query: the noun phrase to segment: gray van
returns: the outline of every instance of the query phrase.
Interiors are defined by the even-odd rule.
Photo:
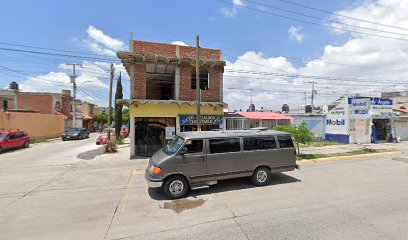
[[[296,151],[291,137],[287,132],[273,131],[245,130],[241,131],[217,131],[195,132],[186,132],[178,133],[176,137],[163,148],[155,153],[149,160],[149,164],[145,172],[145,178],[149,187],[156,188],[161,187],[168,198],[173,199],[184,197],[187,193],[189,189],[194,190],[208,187],[217,183],[218,180],[250,176],[254,184],[258,186],[263,186],[268,184],[271,177],[271,173],[290,171],[298,167],[296,164]]]

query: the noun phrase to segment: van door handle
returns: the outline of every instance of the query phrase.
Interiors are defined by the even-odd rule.
[[[204,161],[204,156],[201,156],[199,157],[200,161]]]

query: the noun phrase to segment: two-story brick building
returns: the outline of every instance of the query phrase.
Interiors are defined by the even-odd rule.
[[[130,114],[131,157],[136,155],[143,156],[148,156],[161,147],[179,131],[192,131],[197,129],[196,112],[197,114],[195,67],[196,62],[195,47],[140,41],[130,41],[129,52],[118,52],[117,55],[121,60],[130,77],[131,99],[119,101],[129,106]],[[222,128],[223,102],[223,75],[225,63],[222,59],[221,50],[200,48],[200,64],[201,114],[202,131]]]

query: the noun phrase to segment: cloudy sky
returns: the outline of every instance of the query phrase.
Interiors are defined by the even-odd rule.
[[[292,109],[304,105],[306,91],[306,100],[309,105],[313,81],[317,92],[314,105],[321,105],[334,100],[342,94],[356,94],[377,95],[382,91],[402,90],[408,87],[408,23],[408,2],[401,0],[333,1],[315,0],[311,1],[287,0],[264,1],[260,0],[208,0],[190,1],[186,0],[124,1],[120,5],[105,1],[98,1],[98,7],[95,3],[79,1],[61,2],[20,0],[2,3],[7,10],[0,15],[0,21],[7,24],[0,33],[0,86],[5,88],[10,81],[18,81],[23,91],[49,91],[58,92],[71,87],[69,80],[72,68],[64,63],[81,63],[82,67],[78,69],[79,97],[103,105],[107,104],[108,83],[110,62],[115,65],[115,78],[122,72],[125,97],[129,97],[129,78],[115,55],[116,51],[127,50],[131,31],[134,39],[188,45],[194,45],[195,37],[199,33],[202,47],[222,49],[224,59],[227,63],[224,75],[224,101],[229,104],[231,110],[248,108],[252,88],[253,101],[257,107],[276,109],[286,102]]]

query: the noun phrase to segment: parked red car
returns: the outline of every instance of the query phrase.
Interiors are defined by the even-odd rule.
[[[8,131],[0,130],[0,152],[1,152],[8,149],[20,148],[22,147],[29,148],[30,138],[26,132],[18,130],[12,130]]]
[[[106,129],[103,129],[102,134],[97,137],[96,142],[97,145],[101,145],[106,144],[107,140],[107,136],[108,128],[104,128]],[[127,137],[128,137],[129,133],[129,128],[128,130],[127,126],[123,125],[121,129],[120,134],[121,138],[123,139]],[[115,135],[115,128],[111,128],[110,131],[111,137],[114,137]]]
[[[96,139],[96,143],[97,145],[101,145],[106,144],[107,140],[107,138],[108,128],[104,128],[106,129],[103,129],[102,134],[99,135]],[[115,130],[114,128],[110,128],[110,133],[112,139],[115,135]]]

